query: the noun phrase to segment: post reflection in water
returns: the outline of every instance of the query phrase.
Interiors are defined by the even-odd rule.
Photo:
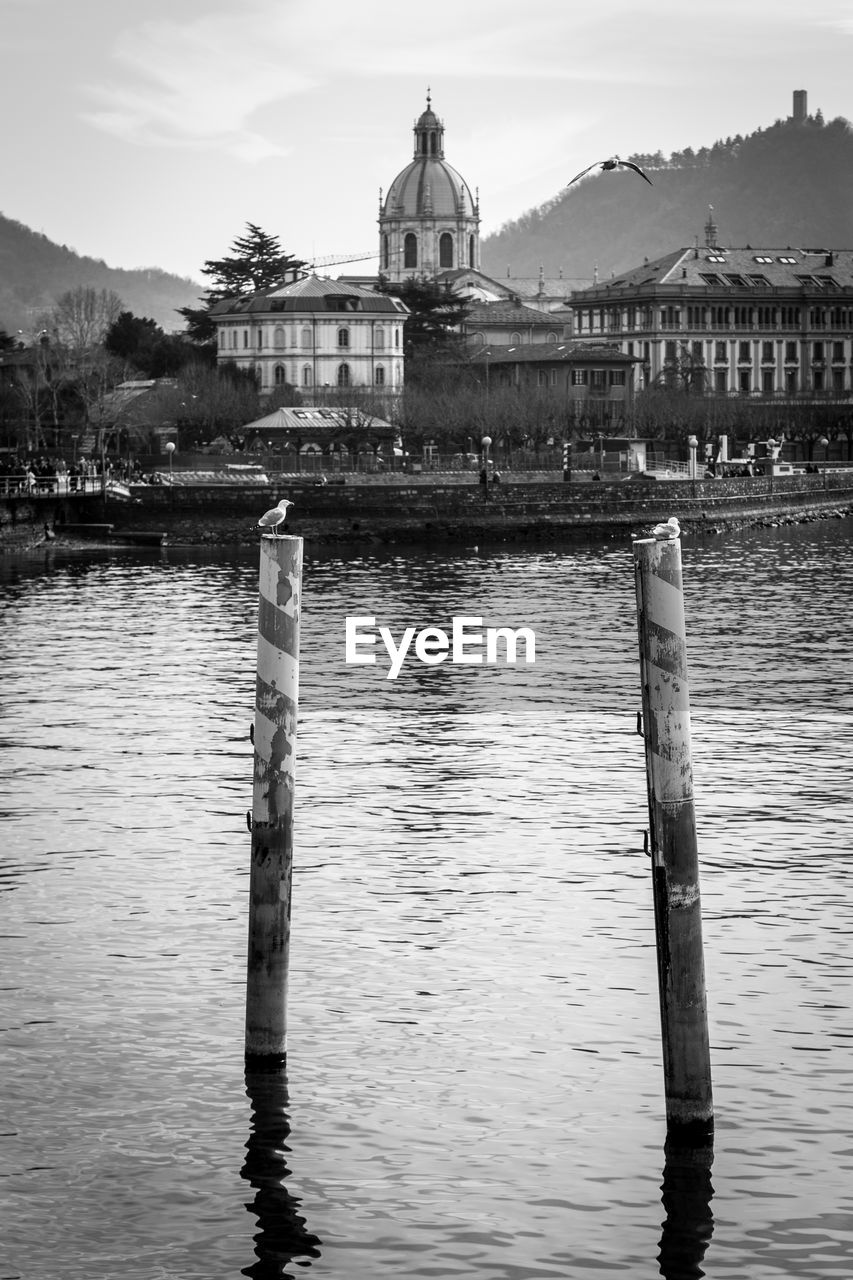
[[[658,1257],[660,1273],[667,1280],[698,1280],[706,1274],[701,1265],[713,1233],[714,1221],[710,1205],[714,1193],[711,1181],[711,1168],[713,1161],[713,1141],[695,1147],[670,1138],[666,1142],[662,1189],[662,1202],[667,1214],[663,1226]]]
[[[251,1127],[245,1162],[240,1174],[256,1189],[255,1199],[245,1207],[257,1217],[259,1230],[254,1237],[257,1260],[240,1273],[256,1280],[287,1280],[293,1273],[285,1269],[294,1258],[300,1259],[300,1267],[310,1266],[308,1259],[320,1257],[320,1239],[308,1231],[303,1217],[297,1211],[301,1203],[287,1190],[285,1183],[291,1172],[285,1159],[290,1150],[286,1144],[291,1132],[288,1111],[287,1077],[283,1067],[266,1071],[246,1071],[246,1091],[252,1107]]]

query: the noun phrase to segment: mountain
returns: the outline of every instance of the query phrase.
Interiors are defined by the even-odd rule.
[[[167,332],[183,329],[184,321],[176,312],[177,307],[196,306],[205,286],[155,268],[130,270],[109,267],[101,260],[84,257],[17,222],[0,215],[0,328],[14,335],[20,328],[27,332],[37,323],[41,314],[52,309],[57,298],[66,291],[81,286],[113,291],[120,298],[125,309],[154,320]]]
[[[797,120],[779,121],[744,138],[729,138],[695,152],[689,149],[665,159],[662,154],[628,156],[651,176],[652,188],[630,170],[592,174],[542,206],[509,223],[481,242],[482,270],[498,279],[510,268],[513,276],[535,276],[543,264],[547,276],[592,277],[596,265],[601,280],[696,241],[704,242],[704,228],[711,204],[721,246],[853,248],[853,128],[842,117],[825,124],[820,113]]]

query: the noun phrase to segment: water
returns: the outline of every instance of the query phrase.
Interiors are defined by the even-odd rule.
[[[849,902],[853,696],[848,654],[853,525],[837,520],[684,544],[696,796],[717,1133],[714,1154],[666,1152],[650,878],[641,835],[646,822],[631,554],[625,547],[306,552],[288,1078],[244,1079],[242,1048],[256,610],[257,555],[191,551],[61,554],[2,562],[0,774],[3,810],[0,1036],[3,1052],[0,1280],[180,1280],[315,1275],[321,1280],[425,1277],[525,1280],[610,1275],[728,1280],[850,1276],[853,1268]],[[409,658],[395,682],[386,668],[344,665],[344,617],[372,614],[395,633],[465,614],[535,630],[538,662],[533,667],[427,667]]]

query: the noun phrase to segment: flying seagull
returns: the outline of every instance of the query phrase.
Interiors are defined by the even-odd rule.
[[[279,536],[276,531],[280,525],[284,524],[287,518],[287,508],[293,505],[292,501],[287,499],[282,499],[275,507],[265,513],[258,521],[258,527],[269,529],[273,530],[273,536],[277,537]]]
[[[572,179],[568,186],[570,186],[591,171],[597,167],[603,172],[613,170],[620,166],[628,168],[640,175],[650,185],[654,185],[639,166],[632,162],[620,159],[617,154],[614,156],[602,162],[597,162],[593,163]]]
[[[675,517],[671,517],[664,523],[660,523],[653,528],[651,536],[657,540],[669,540],[678,538],[680,534],[679,520]]]

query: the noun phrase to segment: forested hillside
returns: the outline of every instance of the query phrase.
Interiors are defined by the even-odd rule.
[[[482,270],[499,278],[510,268],[513,275],[534,276],[543,264],[546,276],[591,277],[596,263],[601,280],[679,247],[703,241],[709,205],[713,207],[721,245],[853,248],[853,128],[841,117],[826,124],[819,113],[800,122],[782,121],[745,137],[730,138],[694,152],[626,156],[648,171],[653,187],[629,170],[602,173],[597,170],[547,203],[505,226],[482,242]],[[567,181],[585,158],[567,159]]]
[[[175,313],[178,307],[195,305],[203,286],[157,269],[126,270],[108,267],[103,261],[80,256],[65,246],[58,245],[21,224],[0,215],[0,328],[14,335],[19,329],[30,331],[37,325],[41,313],[53,311],[58,296],[79,286],[114,292],[121,300],[124,308],[137,315],[150,317],[168,332],[184,328],[184,320]]]

